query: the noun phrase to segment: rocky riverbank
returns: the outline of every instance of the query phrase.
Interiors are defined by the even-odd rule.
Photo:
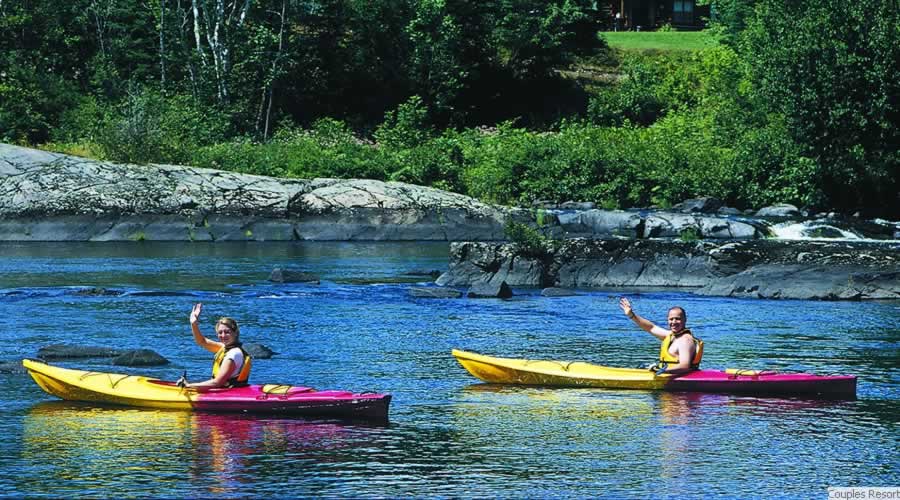
[[[792,206],[769,207],[755,212],[738,212],[710,199],[690,200],[669,210],[598,210],[591,204],[523,209],[492,206],[463,195],[403,183],[336,179],[281,179],[173,165],[122,165],[0,144],[0,241],[292,241],[451,241],[450,269],[436,281],[442,285],[506,284],[514,286],[604,287],[680,287],[706,294],[779,298],[856,299],[900,299],[900,225],[887,221],[866,221],[829,214],[804,214]],[[505,228],[512,220],[538,229],[547,240],[545,249],[525,249],[517,243],[498,243],[506,238]],[[778,223],[805,238],[843,237],[835,241],[777,240]]]
[[[509,218],[527,219],[528,211],[491,206],[462,195],[404,183],[337,179],[289,180],[173,165],[122,165],[0,144],[0,241],[117,241],[142,240],[191,241],[276,241],[299,240],[334,241],[376,240],[417,241],[502,240],[505,221]]]
[[[728,242],[624,239],[574,239],[548,246],[542,253],[513,244],[465,242],[451,244],[450,269],[436,280],[439,285],[464,286],[481,283],[506,283],[512,286],[598,288],[668,287],[688,289],[700,294],[743,297],[841,300],[900,299],[900,242],[845,242],[749,240]]]
[[[403,183],[353,179],[283,179],[172,165],[123,165],[0,144],[0,241],[117,241],[140,240],[175,241],[374,241],[504,241],[506,223],[511,220],[540,226],[546,235],[556,239],[621,237],[641,239],[680,238],[711,240],[756,239],[773,236],[779,223],[810,221],[796,230],[802,237],[843,236],[883,239],[900,238],[898,223],[858,220],[825,213],[813,219],[790,206],[768,207],[749,214],[731,209],[712,199],[689,200],[669,210],[600,210],[590,203],[571,203],[551,207],[544,205],[530,210],[489,205],[464,195]]]

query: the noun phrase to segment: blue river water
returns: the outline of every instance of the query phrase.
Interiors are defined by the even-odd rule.
[[[240,321],[242,341],[265,344],[279,354],[255,361],[252,381],[393,394],[389,424],[115,408],[60,401],[41,391],[25,373],[0,373],[0,496],[182,497],[307,496],[394,497],[630,497],[825,498],[829,486],[900,486],[898,450],[900,414],[900,302],[835,302],[744,300],[696,296],[687,292],[582,290],[575,297],[543,298],[535,289],[515,289],[514,299],[414,299],[407,288],[427,285],[427,279],[407,276],[414,270],[447,269],[447,244],[417,243],[134,243],[0,244],[0,335],[4,348],[0,362],[35,357],[40,347],[60,343],[131,349],[151,348],[171,361],[166,367],[137,368],[113,367],[107,358],[58,363],[82,369],[144,374],[174,381],[185,369],[192,380],[207,378],[212,356],[193,343],[187,319],[194,302],[204,302],[203,332],[212,337],[216,317],[229,315]],[[452,347],[507,357],[583,360],[628,368],[655,360],[659,341],[632,326],[616,305],[620,294],[629,296],[641,314],[662,323],[669,305],[682,305],[688,312],[688,324],[706,343],[704,366],[854,374],[859,377],[858,399],[847,401],[634,391],[509,387],[480,384],[449,355]],[[267,279],[275,266],[319,274],[321,284],[276,284]],[[84,296],[76,291],[99,286],[116,294]]]

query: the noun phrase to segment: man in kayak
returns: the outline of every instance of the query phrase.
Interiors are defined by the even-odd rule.
[[[194,306],[190,316],[190,322],[194,339],[198,345],[211,352],[215,353],[212,370],[213,378],[202,382],[192,383],[184,383],[184,387],[202,388],[237,387],[247,385],[252,362],[250,355],[243,349],[239,337],[239,328],[235,320],[225,317],[219,319],[215,326],[219,342],[206,338],[199,330],[199,320],[203,305],[199,303]]]
[[[664,373],[675,374],[684,374],[699,368],[703,350],[703,342],[695,338],[690,330],[686,328],[686,313],[683,308],[676,306],[669,309],[667,318],[669,331],[636,314],[629,300],[623,297],[619,302],[620,307],[627,316],[642,329],[662,340],[659,363],[661,368],[656,371],[657,375]]]

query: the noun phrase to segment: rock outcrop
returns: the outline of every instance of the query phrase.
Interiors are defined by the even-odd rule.
[[[122,165],[0,144],[0,240],[39,241],[180,240],[439,240],[502,240],[507,217],[529,218],[527,211],[491,206],[459,194],[397,182],[327,179],[291,180],[172,165]]]
[[[716,243],[708,241],[687,242],[676,240],[611,239],[607,240],[576,239],[565,241],[537,256],[532,248],[526,254],[514,244],[464,242],[451,244],[450,269],[436,280],[439,285],[458,286],[481,283],[507,283],[513,286],[557,287],[677,287],[691,289],[703,294],[742,297],[817,299],[900,299],[900,242],[836,242],[751,240]]]

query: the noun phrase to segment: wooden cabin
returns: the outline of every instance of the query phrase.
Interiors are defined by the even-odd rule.
[[[678,30],[698,30],[706,27],[711,10],[709,5],[697,5],[696,0],[608,0],[602,2],[598,1],[597,10],[601,18],[608,18],[608,21],[601,19],[605,28],[609,30],[632,31],[653,31],[667,25]]]

